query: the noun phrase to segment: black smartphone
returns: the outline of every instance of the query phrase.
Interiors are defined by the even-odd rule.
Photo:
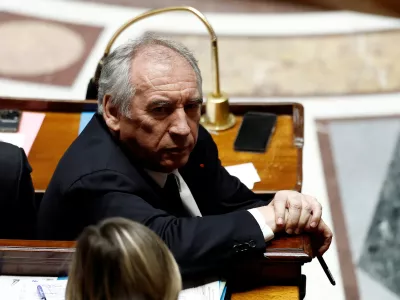
[[[0,132],[18,132],[21,118],[21,111],[17,110],[0,110]]]
[[[277,118],[276,114],[261,112],[248,112],[244,114],[243,119],[236,138],[234,144],[234,151],[253,152],[265,152],[269,144],[269,142],[275,130]]]

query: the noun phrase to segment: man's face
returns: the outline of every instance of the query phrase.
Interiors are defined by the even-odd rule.
[[[171,50],[163,47],[162,51],[169,53],[165,60],[152,54],[151,50],[144,50],[133,59],[132,66],[131,80],[136,88],[136,93],[131,102],[130,113],[130,118],[119,116],[119,139],[126,144],[136,158],[143,162],[144,167],[157,171],[169,172],[185,165],[197,141],[202,99],[200,97],[196,75],[190,64],[183,58]],[[155,50],[161,46],[154,46]]]

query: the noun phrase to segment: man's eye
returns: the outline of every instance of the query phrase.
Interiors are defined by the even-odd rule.
[[[167,108],[162,106],[161,107],[157,107],[153,108],[153,112],[156,113],[165,113],[167,112]]]
[[[189,104],[185,106],[185,108],[190,110],[194,109],[198,109],[200,106],[200,104],[198,103],[191,103],[193,104]]]

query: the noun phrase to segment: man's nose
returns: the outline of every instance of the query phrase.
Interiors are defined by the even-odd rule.
[[[187,119],[186,113],[184,109],[178,109],[175,111],[173,124],[170,128],[170,133],[173,135],[182,136],[186,136],[190,134],[190,128],[188,124]]]

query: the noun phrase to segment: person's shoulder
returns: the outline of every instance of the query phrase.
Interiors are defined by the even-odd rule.
[[[81,132],[68,148],[59,162],[60,167],[67,170],[73,167],[74,170],[82,170],[95,165],[100,167],[106,163],[106,158],[113,147],[104,129],[99,122],[99,121],[95,116],[88,124],[86,128]]]
[[[88,124],[86,128],[82,132],[69,147],[60,160],[53,175],[52,184],[60,184],[61,181],[67,186],[78,179],[88,175],[109,170],[123,173],[124,168],[127,164],[127,159],[120,148],[111,136],[107,129],[102,126],[100,118],[95,116]]]
[[[120,172],[120,171],[107,168],[108,169],[101,169],[83,174],[73,182],[67,187],[66,192],[70,193],[76,190],[85,191],[91,191],[97,193],[106,193],[117,190],[127,192],[135,190],[140,180],[140,176],[129,176],[128,174]]]

